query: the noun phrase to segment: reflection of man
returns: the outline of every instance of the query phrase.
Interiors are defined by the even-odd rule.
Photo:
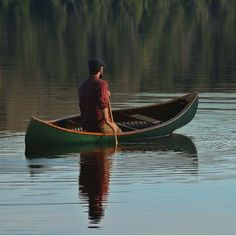
[[[81,153],[80,165],[79,188],[81,196],[82,197],[87,199],[89,203],[89,219],[92,220],[92,223],[99,223],[100,219],[103,217],[104,213],[103,205],[106,201],[109,187],[110,167],[110,161],[108,157],[114,153],[114,147],[110,148],[102,149],[97,149],[93,151],[85,153]]]

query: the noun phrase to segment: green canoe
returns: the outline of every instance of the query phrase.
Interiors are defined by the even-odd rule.
[[[122,134],[117,135],[118,141],[120,143],[130,142],[140,140],[148,139],[170,135],[175,130],[184,126],[192,120],[196,113],[198,105],[198,93],[194,92],[178,98],[173,99],[163,103],[155,104],[141,107],[125,109],[114,110],[113,113],[114,120],[122,130]],[[83,131],[80,125],[80,116],[79,114],[55,120],[45,121],[32,117],[28,126],[25,138],[26,149],[31,149],[45,147],[72,145],[82,145],[92,143],[108,143],[115,142],[114,135],[100,133],[96,133]]]

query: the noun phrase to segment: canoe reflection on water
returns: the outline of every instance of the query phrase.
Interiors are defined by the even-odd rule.
[[[198,173],[198,161],[197,150],[191,139],[185,136],[176,134],[172,134],[171,136],[148,141],[141,143],[123,145],[116,148],[112,146],[98,146],[94,145],[79,147],[69,147],[46,150],[36,151],[30,153],[26,153],[26,157],[28,162],[31,175],[33,176],[41,171],[45,171],[50,170],[50,165],[53,165],[52,158],[80,157],[80,170],[78,180],[80,199],[83,205],[85,203],[88,208],[88,217],[92,226],[90,227],[97,227],[104,214],[104,210],[108,202],[108,198],[110,178],[112,171],[112,165],[116,158],[112,155],[122,153],[122,164],[125,160],[127,155],[127,162],[131,161],[133,162],[137,161],[129,158],[130,153],[137,153],[144,160],[153,168],[159,169],[163,167],[170,170],[181,168],[186,173],[197,175]],[[145,152],[162,153],[166,156],[155,156],[150,161],[149,156],[145,156]],[[173,155],[169,158],[168,152],[178,152],[178,155]],[[137,167],[139,168],[143,168],[143,172],[149,171],[147,166]],[[134,163],[136,167],[139,164]],[[47,167],[47,160],[49,160]],[[119,166],[116,171],[119,170]]]

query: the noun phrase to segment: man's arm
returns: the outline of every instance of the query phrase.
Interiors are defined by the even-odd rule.
[[[103,81],[101,81],[98,91],[98,107],[102,112],[103,117],[107,125],[109,125],[115,132],[117,128],[115,124],[116,123],[111,122],[111,119],[109,111],[109,100],[110,92],[108,88],[107,82]]]
[[[115,123],[111,122],[110,120],[109,109],[107,108],[106,108],[102,109],[102,111],[103,117],[107,125],[108,125],[115,131],[116,131],[116,127]]]

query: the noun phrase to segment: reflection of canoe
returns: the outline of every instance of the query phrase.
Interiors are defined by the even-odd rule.
[[[198,94],[195,92],[169,101],[164,103],[135,108],[115,110],[113,114],[114,119],[122,129],[123,133],[117,136],[119,142],[127,142],[165,136],[170,134],[175,130],[185,125],[191,121],[195,115],[198,105]],[[26,148],[44,147],[48,147],[62,145],[78,144],[97,143],[109,143],[114,142],[114,135],[105,135],[101,133],[86,132],[81,130],[80,123],[80,114],[68,117],[51,121],[45,121],[34,118],[32,118],[29,124],[25,138]]]
[[[197,156],[197,150],[194,144],[191,139],[185,136],[178,134],[173,134],[166,137],[157,138],[140,142],[124,143],[126,144],[121,145],[117,151],[131,152],[146,151],[173,151],[180,152],[189,156]],[[109,149],[113,147],[113,143],[107,144],[109,143],[97,143],[99,144],[91,143],[93,144],[81,145],[74,145],[53,147],[42,149],[26,149],[25,155],[27,159],[42,158],[55,158],[60,157],[60,155],[84,153],[98,150],[99,151],[103,151]]]
[[[68,158],[70,164],[72,158],[79,162],[80,169],[78,179],[79,198],[82,205],[86,207],[91,227],[99,227],[100,222],[105,216],[105,211],[108,206],[108,201],[110,185],[110,177],[112,173],[122,171],[124,179],[129,172],[131,176],[136,172],[140,179],[146,178],[150,180],[150,174],[153,175],[152,181],[156,181],[160,182],[164,178],[176,178],[180,179],[190,175],[198,175],[198,162],[197,151],[195,146],[191,139],[185,136],[177,134],[171,134],[170,136],[148,140],[141,142],[133,142],[118,146],[117,150],[112,143],[108,144],[73,145],[57,147],[47,149],[45,148],[37,151],[33,150],[26,152],[27,162],[31,176],[37,176],[37,174],[56,170],[55,166],[62,166],[67,168],[68,164],[66,158]],[[113,172],[112,167],[118,160],[117,170]],[[114,153],[118,154],[115,159],[113,156]],[[73,169],[77,165],[72,165]],[[56,159],[61,157],[61,160]],[[60,173],[62,172],[60,167]]]

